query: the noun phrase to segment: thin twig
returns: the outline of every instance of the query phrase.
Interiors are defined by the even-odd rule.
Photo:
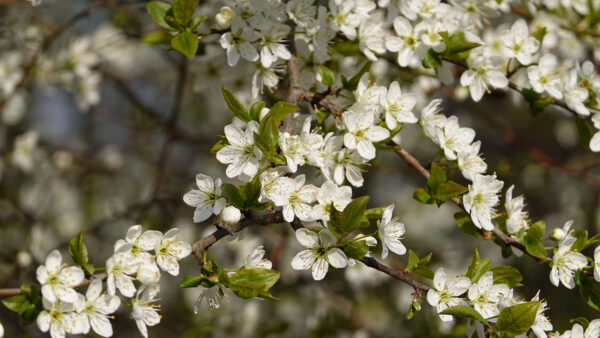
[[[74,287],[75,288],[79,288],[84,287],[90,285],[93,281],[97,279],[100,280],[104,280],[108,277],[106,273],[101,273],[92,276]],[[22,294],[21,289],[19,288],[8,288],[4,289],[0,289],[0,297],[9,297],[16,296]]]

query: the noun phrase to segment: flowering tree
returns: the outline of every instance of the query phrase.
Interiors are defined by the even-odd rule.
[[[403,316],[392,317],[409,336],[464,335],[482,337],[600,337],[600,252],[595,233],[600,179],[593,171],[600,151],[599,1],[435,0],[239,0],[214,3],[191,0],[137,2],[102,0],[88,2],[69,18],[53,15],[66,9],[57,1],[2,1],[2,37],[0,41],[0,108],[3,142],[1,197],[8,266],[0,295],[7,311],[0,313],[9,334],[38,329],[54,338],[93,332],[102,337],[120,336],[136,328],[143,337],[169,334],[222,334],[242,316],[223,314],[224,300],[241,299],[240,304],[261,304],[274,310],[263,329],[237,327],[234,336],[293,335],[399,335],[367,323],[374,317],[345,310],[365,292],[364,303],[390,296],[370,291],[364,285],[407,284],[401,292]],[[519,183],[513,166],[520,161],[516,150],[494,146],[499,133],[541,167],[584,182],[581,191],[565,188],[572,183],[545,183],[562,187],[555,195],[540,192],[533,174]],[[587,168],[574,165],[571,157],[548,155],[518,134],[522,119],[531,119],[533,140],[587,158]],[[57,123],[50,102],[68,92],[76,103],[71,109],[87,112]],[[591,215],[579,226],[540,202],[553,198]],[[276,326],[280,316],[308,317],[320,311],[325,313],[292,328]],[[409,166],[395,165],[392,176],[373,184],[392,154]],[[238,260],[218,249],[227,237],[237,238]],[[314,304],[297,301],[308,285],[321,285]],[[196,328],[191,312],[220,323],[205,332]],[[429,215],[438,213],[455,225],[444,232],[434,227]],[[323,319],[335,307],[348,325],[329,324]],[[195,298],[190,307],[161,309],[161,303]],[[411,177],[410,190],[395,188],[391,177]],[[514,191],[531,191],[535,218],[526,210],[525,197]],[[548,121],[560,121],[556,135],[548,138],[543,132]],[[341,277],[353,286],[344,297],[335,294]],[[587,307],[576,314],[549,310],[565,306]],[[109,16],[113,24],[85,26],[86,18],[101,22]],[[428,232],[420,241],[411,239],[411,233]],[[113,102],[114,95],[126,100],[128,107]],[[591,194],[595,201],[589,206],[580,201]],[[551,303],[563,296],[572,304]],[[409,324],[408,320],[425,322],[427,327]],[[292,304],[279,306],[291,294]],[[213,139],[212,127],[223,131]],[[153,76],[163,81],[150,85]],[[67,136],[76,128],[80,136]]]

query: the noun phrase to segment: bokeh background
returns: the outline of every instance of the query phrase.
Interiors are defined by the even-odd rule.
[[[181,237],[192,243],[216,228],[209,222],[192,223],[193,209],[183,204],[182,195],[193,187],[196,173],[225,178],[224,168],[209,151],[232,117],[221,97],[220,83],[231,89],[245,104],[251,104],[251,81],[255,68],[246,62],[230,69],[215,34],[202,39],[199,53],[191,62],[164,45],[141,44],[142,38],[158,28],[144,9],[144,1],[45,0],[41,7],[33,7],[25,0],[0,0],[0,89],[15,82],[14,73],[25,66],[37,50],[65,21],[94,4],[101,4],[59,34],[39,61],[33,76],[7,104],[0,118],[1,177],[0,182],[0,289],[35,282],[35,269],[52,249],[59,247],[67,258],[66,243],[83,229],[92,263],[101,267],[112,252],[113,244],[133,224],[164,231],[174,226],[182,229]],[[232,296],[217,309],[193,313],[193,305],[200,291],[176,287],[186,274],[198,274],[198,267],[192,256],[184,260],[180,277],[162,277],[162,323],[149,330],[152,337],[439,337],[464,336],[465,322],[442,324],[426,302],[410,322],[404,318],[412,300],[411,288],[378,272],[359,266],[329,273],[324,281],[315,282],[307,271],[292,271],[289,262],[300,249],[289,226],[283,224],[247,229],[230,240],[222,240],[209,250],[210,255],[227,268],[239,268],[242,258],[261,244],[283,277],[271,291],[280,301],[242,300]],[[443,98],[445,114],[458,116],[461,124],[475,129],[491,171],[525,197],[531,220],[545,220],[549,231],[572,218],[577,226],[596,234],[599,228],[600,157],[582,146],[574,119],[563,111],[550,108],[533,118],[522,98],[511,93],[486,96],[482,102],[473,105],[464,89],[440,85],[429,77],[400,70],[389,57],[370,65],[371,76],[381,85],[397,79],[405,89],[422,96],[421,107],[433,97]],[[560,332],[570,327],[569,318],[584,316],[592,319],[598,315],[581,301],[577,291],[553,287],[548,280],[549,268],[526,258],[503,258],[499,246],[468,236],[457,227],[451,215],[460,210],[454,205],[425,206],[412,199],[412,192],[426,182],[394,153],[382,153],[365,176],[365,186],[354,193],[371,195],[370,207],[396,203],[396,213],[407,228],[405,244],[420,256],[433,252],[432,265],[459,274],[467,268],[476,245],[484,258],[493,258],[493,265],[512,264],[522,272],[525,285],[516,291],[522,298],[532,298],[539,289],[550,305],[547,315]],[[438,149],[423,136],[419,126],[410,126],[402,131],[402,145],[425,164],[435,157]],[[0,306],[0,321],[10,337],[43,337],[34,324],[21,328],[17,315]],[[138,336],[134,321],[128,319],[128,308],[122,306],[114,321],[115,337]],[[357,57],[335,55],[330,66],[343,74],[354,75],[363,65]],[[210,17],[204,25],[208,29],[222,1],[202,1],[198,11]],[[264,94],[268,102],[285,96],[287,83],[283,79],[277,91]],[[395,268],[405,266],[407,258],[393,255],[386,262]],[[464,183],[458,174],[450,178]],[[310,178],[317,172],[307,171]]]

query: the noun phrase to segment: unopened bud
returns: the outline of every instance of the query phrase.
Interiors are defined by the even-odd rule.
[[[550,238],[555,241],[559,241],[563,239],[565,236],[565,231],[560,228],[555,228],[551,233]]]
[[[228,206],[222,210],[221,217],[222,221],[227,224],[233,224],[238,222],[241,218],[241,214],[240,210],[233,206]]]
[[[219,13],[215,17],[217,25],[220,29],[227,29],[231,26],[234,16],[235,18],[235,12],[229,7],[225,6],[221,8]]]

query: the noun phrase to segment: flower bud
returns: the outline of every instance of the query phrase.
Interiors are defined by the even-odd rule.
[[[230,8],[226,6],[225,6],[221,8],[219,13],[215,17],[217,25],[220,29],[227,29],[231,26],[233,19],[235,16],[235,12]]]
[[[26,251],[19,251],[16,256],[16,262],[19,266],[23,267],[27,267],[31,265],[32,261],[32,257],[30,253]]]
[[[563,229],[559,228],[555,228],[551,233],[550,238],[555,241],[559,241],[563,239],[565,236],[565,232]]]
[[[238,223],[241,218],[241,214],[240,210],[233,206],[229,206],[225,208],[224,208],[221,213],[221,218],[224,223],[229,224]]]

